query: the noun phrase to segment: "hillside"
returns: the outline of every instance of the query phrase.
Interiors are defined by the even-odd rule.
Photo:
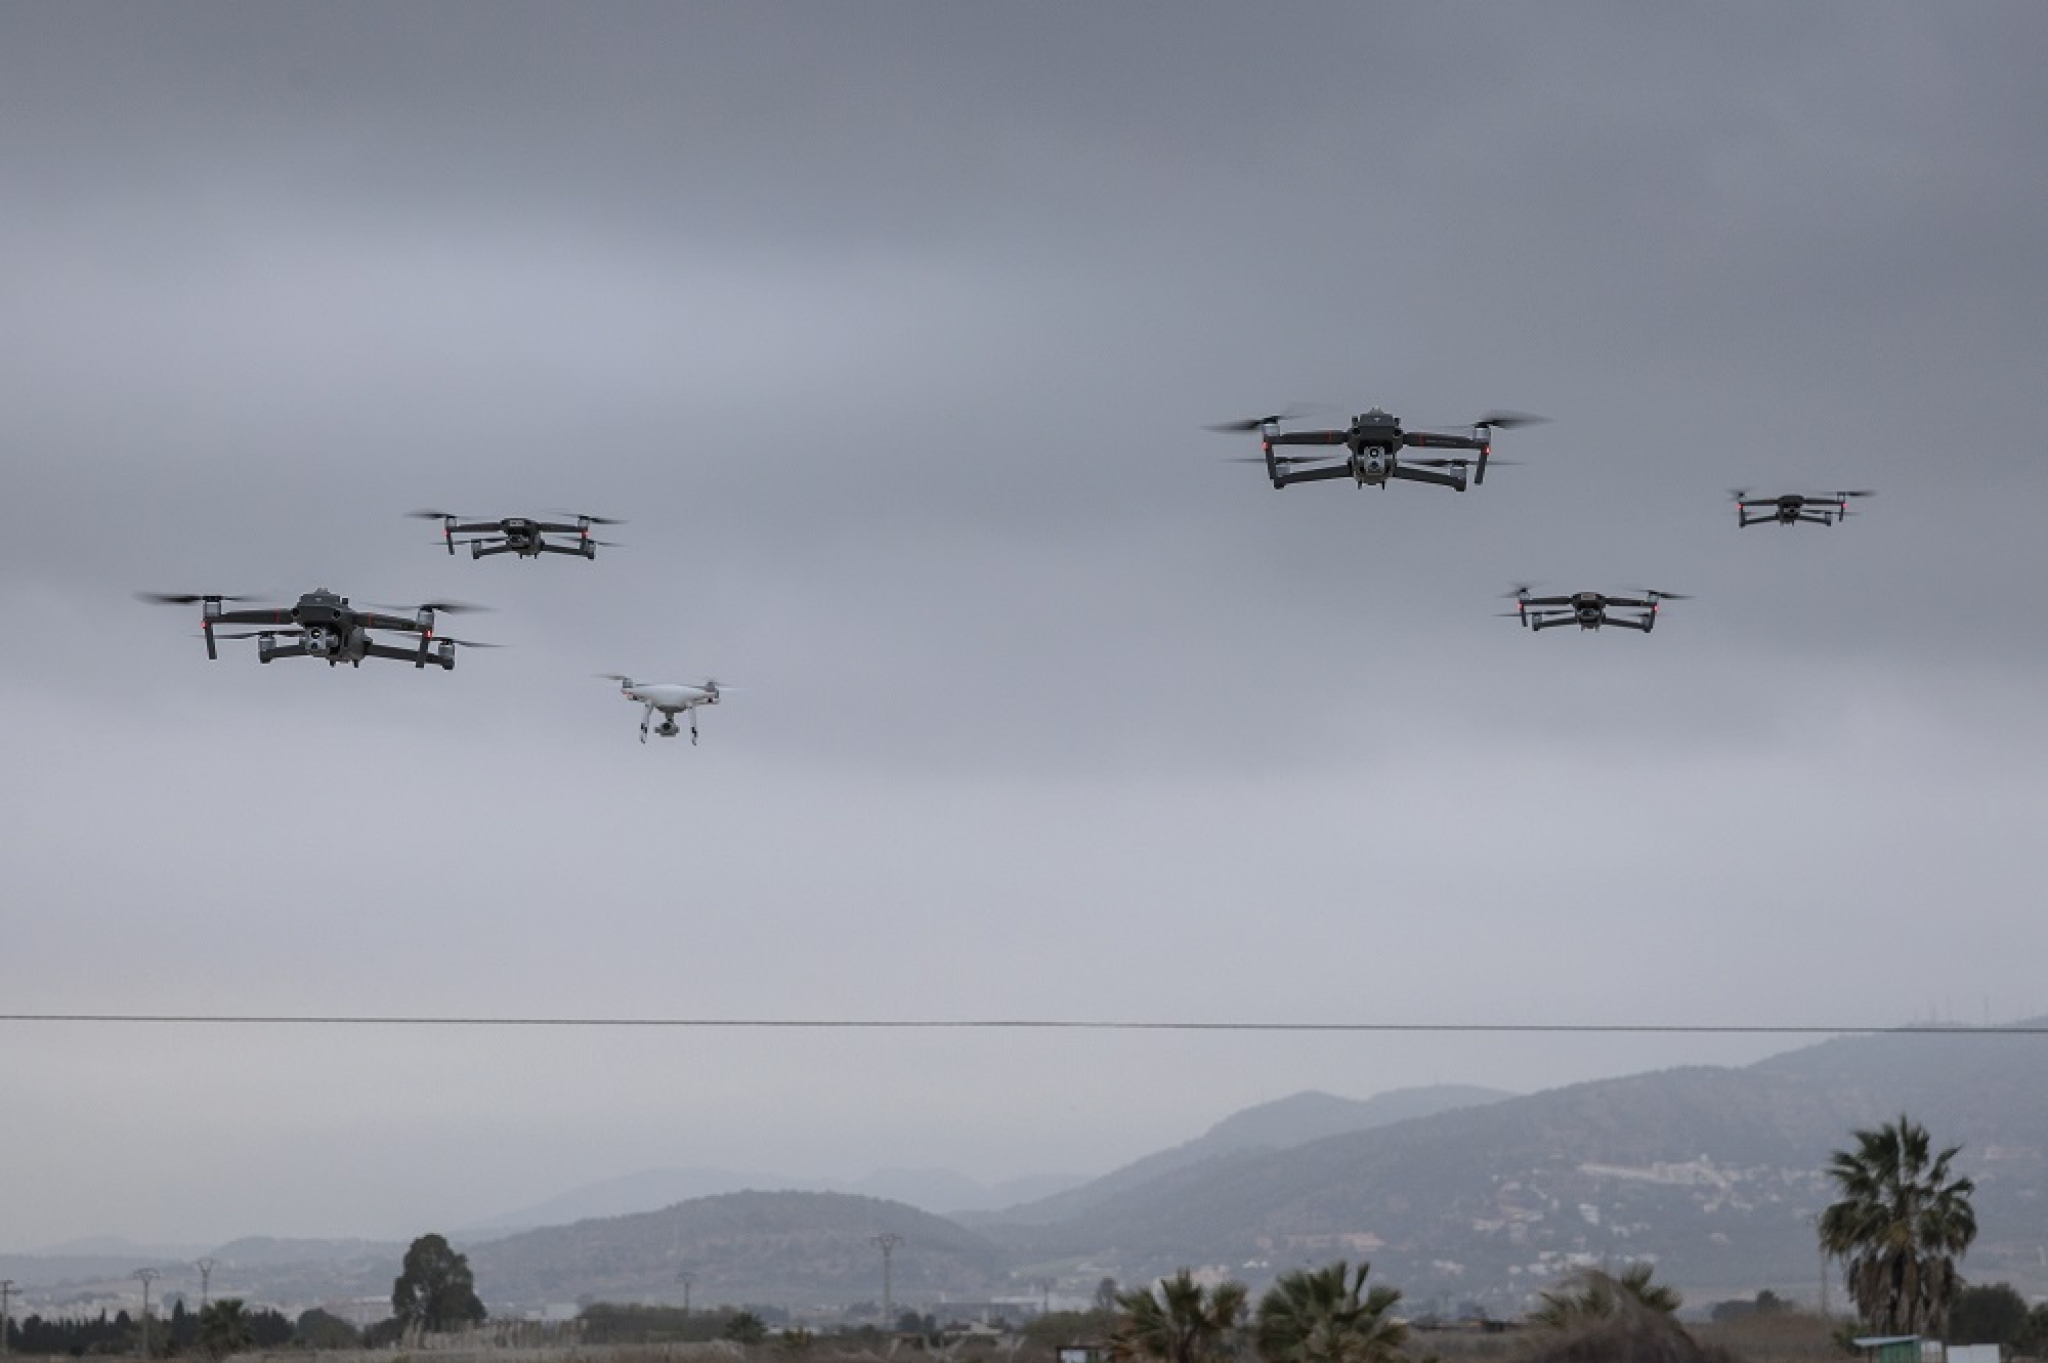
[[[1044,1224],[1074,1218],[1122,1193],[1183,1170],[1250,1151],[1285,1151],[1334,1134],[1368,1130],[1423,1116],[1497,1102],[1512,1096],[1504,1091],[1465,1085],[1439,1085],[1390,1091],[1359,1101],[1312,1090],[1242,1110],[1219,1121],[1200,1137],[1144,1157],[1101,1178],[1041,1200],[996,1213],[958,1218],[969,1225]]]
[[[1505,1311],[1570,1264],[1654,1257],[1662,1275],[1693,1294],[1748,1295],[1763,1287],[1813,1300],[1819,1288],[1811,1219],[1831,1196],[1822,1174],[1830,1150],[1851,1143],[1851,1131],[1911,1113],[1944,1142],[1964,1145],[1957,1167],[1979,1180],[1980,1241],[1964,1267],[1973,1281],[2012,1281],[2024,1291],[2045,1288],[2038,1218],[2048,1186],[2048,1048],[2040,1037],[1879,1036],[1832,1041],[1743,1069],[1682,1069],[1581,1085],[1326,1138],[1283,1152],[1259,1150],[1220,1155],[1114,1191],[1074,1214],[1050,1221],[1029,1210],[981,1228],[1021,1263],[1114,1259],[1124,1277],[1141,1278],[1187,1263],[1220,1265],[1255,1284],[1305,1260],[1336,1252],[1367,1258],[1418,1303],[1477,1299]]]
[[[964,1225],[892,1200],[823,1191],[741,1192],[689,1199],[659,1210],[592,1218],[481,1242],[458,1236],[490,1309],[503,1315],[587,1299],[681,1304],[683,1271],[691,1273],[693,1302],[833,1306],[880,1297],[879,1234],[902,1236],[891,1265],[897,1303],[923,1308],[991,1297],[1088,1296],[1105,1275],[1133,1283],[1184,1265],[1219,1267],[1258,1289],[1283,1270],[1340,1256],[1371,1261],[1376,1279],[1400,1287],[1415,1310],[1454,1310],[1473,1302],[1507,1315],[1574,1264],[1648,1259],[1696,1305],[1769,1290],[1812,1303],[1820,1281],[1811,1220],[1833,1195],[1822,1174],[1830,1152],[1853,1143],[1853,1131],[1909,1114],[1961,1152],[1955,1167],[1976,1180],[1979,1239],[1962,1266],[1968,1280],[2048,1293],[2041,1227],[2048,1204],[2048,1037],[2017,1030],[2007,1035],[1884,1034],[1824,1041],[1745,1068],[1680,1068],[1511,1097],[1480,1090],[1425,1090],[1362,1103],[1311,1093],[1235,1113],[1200,1136],[1082,1187]],[[404,1247],[361,1242],[245,1240],[218,1248],[213,1289],[288,1308],[388,1293]],[[134,1290],[132,1256],[14,1257],[1,1264],[18,1284],[59,1301]],[[167,1264],[160,1291],[197,1291],[197,1275]]]
[[[818,1192],[743,1192],[692,1200],[662,1210],[533,1230],[467,1250],[479,1287],[491,1301],[562,1302],[591,1298],[620,1302],[682,1303],[681,1272],[691,1272],[694,1303],[839,1304],[880,1298],[881,1260],[875,1237],[889,1232],[902,1238],[893,1254],[892,1273],[899,1301],[932,1300],[948,1295],[988,1295],[1006,1278],[1000,1254],[986,1239],[950,1221],[899,1203],[861,1196]]]

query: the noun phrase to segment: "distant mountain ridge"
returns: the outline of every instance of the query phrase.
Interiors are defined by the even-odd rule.
[[[606,1301],[680,1304],[685,1297],[679,1276],[687,1271],[696,1303],[807,1305],[874,1300],[879,1286],[877,1236],[894,1235],[891,1271],[902,1301],[992,1294],[1006,1279],[1008,1266],[994,1245],[965,1227],[898,1202],[842,1193],[781,1191],[720,1194],[649,1212],[529,1231],[467,1250],[479,1287],[497,1298],[529,1303],[594,1297]]]
[[[1360,1101],[1311,1090],[1244,1109],[1221,1120],[1200,1137],[1140,1159],[1101,1178],[1032,1203],[1014,1206],[999,1213],[960,1218],[967,1224],[1045,1223],[1077,1216],[1125,1192],[1172,1173],[1220,1158],[1257,1150],[1286,1151],[1335,1134],[1368,1130],[1423,1116],[1498,1102],[1515,1096],[1503,1090],[1461,1085],[1437,1085],[1388,1091]]]
[[[978,1220],[976,1226],[1020,1262],[1116,1252],[1119,1271],[1140,1280],[1184,1264],[1214,1264],[1254,1283],[1317,1254],[1365,1256],[1421,1308],[1479,1300],[1505,1313],[1519,1310],[1531,1291],[1574,1267],[1645,1258],[1688,1294],[1818,1296],[1819,1268],[1811,1220],[1834,1194],[1823,1173],[1831,1151],[1853,1144],[1853,1132],[1910,1114],[1945,1144],[1963,1144],[1956,1168],[1978,1180],[1979,1238],[1963,1268],[1971,1282],[2008,1281],[2024,1292],[2048,1290],[2038,1222],[2048,1202],[2048,1038],[2021,1031],[1999,1034],[1878,1034],[1827,1041],[1741,1069],[1695,1067],[1599,1081],[1327,1137],[1295,1148],[1220,1154],[1134,1183],[1117,1175],[1053,1200],[1063,1214],[1049,1219],[1042,1205]]]
[[[456,1235],[494,1312],[590,1299],[681,1303],[681,1273],[693,1276],[697,1303],[842,1303],[873,1299],[878,1235],[900,1235],[894,1266],[904,1307],[1090,1295],[1104,1276],[1135,1283],[1183,1265],[1214,1268],[1259,1289],[1281,1271],[1338,1257],[1365,1261],[1418,1312],[1480,1306],[1502,1316],[1519,1313],[1535,1292],[1580,1265],[1647,1260],[1696,1307],[1765,1290],[1811,1303],[1820,1284],[1812,1221],[1833,1195],[1824,1171],[1831,1151],[1853,1145],[1855,1131],[1908,1115],[1962,1150],[1955,1168],[1975,1180],[1979,1236],[1961,1266],[1970,1283],[2008,1283],[2027,1297],[2048,1293],[2041,1224],[2048,1201],[2048,1038],[2034,1022],[2008,1031],[1873,1033],[1820,1042],[1744,1068],[1684,1067],[1515,1096],[1477,1089],[1424,1090],[1357,1102],[1309,1092],[1232,1114],[1201,1136],[1081,1186],[995,1213],[950,1220],[895,1200],[821,1191],[729,1192],[485,1240]],[[237,1295],[283,1307],[388,1293],[403,1247],[362,1241],[253,1241],[218,1250]],[[132,1290],[133,1255],[118,1258],[0,1259],[0,1270],[26,1287],[99,1275],[113,1291]],[[158,1291],[191,1290],[168,1264]]]
[[[695,1199],[749,1191],[835,1192],[901,1202],[936,1215],[979,1211],[1046,1198],[1087,1181],[1082,1175],[1036,1175],[989,1184],[946,1169],[882,1169],[856,1180],[806,1179],[759,1171],[742,1171],[713,1167],[644,1171],[583,1185],[530,1206],[460,1226],[452,1234],[459,1239],[476,1241],[500,1238],[530,1229],[655,1210]]]

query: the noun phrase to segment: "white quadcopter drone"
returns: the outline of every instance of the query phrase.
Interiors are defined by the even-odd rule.
[[[645,707],[640,728],[640,742],[646,742],[655,712],[660,710],[665,720],[652,731],[659,736],[672,739],[681,733],[677,720],[678,714],[687,714],[689,721],[689,733],[694,746],[699,738],[695,712],[698,707],[720,703],[721,691],[718,682],[708,678],[701,683],[667,683],[637,682],[622,674],[599,674],[606,679],[617,681],[625,697]]]

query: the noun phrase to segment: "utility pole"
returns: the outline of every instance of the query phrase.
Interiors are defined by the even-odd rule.
[[[884,1264],[884,1286],[883,1309],[885,1333],[893,1334],[895,1330],[892,1285],[892,1257],[894,1249],[903,1242],[903,1237],[894,1233],[886,1232],[871,1238],[881,1248]]]
[[[218,1261],[211,1257],[203,1257],[195,1262],[202,1276],[202,1312],[206,1309],[209,1302],[210,1273],[217,1265]]]
[[[151,1356],[150,1347],[150,1312],[149,1301],[150,1285],[155,1278],[159,1276],[159,1271],[152,1268],[144,1268],[136,1271],[132,1276],[140,1280],[143,1286],[143,1304],[142,1308],[140,1340],[141,1357],[147,1359]]]
[[[1818,1246],[1819,1268],[1819,1314],[1824,1321],[1830,1317],[1830,1256],[1825,1242],[1820,1235],[1820,1216],[1816,1215],[1808,1219],[1814,1227]]]
[[[8,1334],[11,1321],[11,1298],[14,1293],[15,1284],[13,1279],[0,1279],[0,1358],[4,1358],[8,1352]]]
[[[682,1283],[684,1296],[683,1311],[686,1317],[690,1314],[691,1306],[691,1288],[695,1275],[692,1271],[685,1270],[678,1273],[678,1280]]]

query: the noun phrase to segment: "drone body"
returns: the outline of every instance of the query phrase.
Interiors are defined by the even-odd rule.
[[[1804,522],[1830,526],[1849,517],[1848,499],[1872,496],[1870,489],[1840,491],[1828,494],[1785,494],[1773,497],[1750,498],[1745,490],[1734,490],[1730,494],[1738,509],[1739,526],[1745,528],[1753,524],[1772,523],[1789,525]]]
[[[1347,429],[1279,431],[1286,414],[1274,414],[1210,427],[1221,432],[1260,432],[1262,453],[1248,462],[1263,462],[1275,490],[1297,482],[1350,478],[1358,487],[1386,487],[1391,480],[1415,481],[1466,490],[1468,467],[1472,485],[1482,484],[1490,457],[1492,431],[1545,420],[1528,414],[1494,411],[1471,423],[1469,435],[1423,430],[1404,430],[1398,418],[1376,406],[1354,417]],[[1410,448],[1468,450],[1475,455],[1403,459],[1403,451]],[[1342,447],[1343,453],[1289,455],[1276,453],[1276,447]]]
[[[1509,594],[1519,603],[1515,615],[1525,627],[1536,631],[1573,624],[1584,630],[1598,630],[1605,626],[1614,626],[1649,633],[1655,628],[1660,601],[1686,598],[1678,594],[1649,589],[1636,596],[1615,596],[1593,591],[1583,591],[1566,595],[1543,597],[1532,596],[1528,587],[1518,587]]]
[[[622,695],[644,707],[643,717],[640,727],[640,743],[646,743],[654,714],[660,710],[664,721],[652,730],[658,737],[671,738],[680,734],[676,716],[687,714],[692,745],[696,745],[699,737],[695,712],[699,707],[718,704],[722,695],[718,682],[707,678],[703,683],[659,683],[637,682],[623,674],[603,674],[606,679],[619,681]]]
[[[544,554],[572,555],[594,560],[596,547],[612,543],[591,538],[591,526],[620,523],[609,518],[585,514],[576,515],[574,521],[551,521],[525,517],[509,517],[496,520],[467,520],[454,514],[430,510],[408,513],[415,518],[443,520],[446,551],[452,556],[458,543],[469,544],[474,559],[506,553],[533,560]],[[548,541],[547,534],[573,536],[567,543]],[[474,535],[478,538],[459,541],[454,538],[457,534]]]
[[[358,667],[366,657],[411,662],[418,669],[431,664],[452,671],[457,646],[486,646],[434,635],[435,612],[475,609],[451,603],[424,603],[410,616],[352,607],[347,598],[320,587],[301,596],[295,606],[225,609],[223,603],[240,599],[217,594],[197,595],[145,594],[145,599],[164,604],[202,604],[202,630],[209,659],[218,659],[216,639],[257,639],[259,663],[267,664],[280,658],[311,657],[325,660],[331,666],[347,663]],[[419,636],[417,647],[401,647],[379,641],[372,631],[412,633]],[[216,635],[216,627],[231,624],[262,626],[254,630]]]

